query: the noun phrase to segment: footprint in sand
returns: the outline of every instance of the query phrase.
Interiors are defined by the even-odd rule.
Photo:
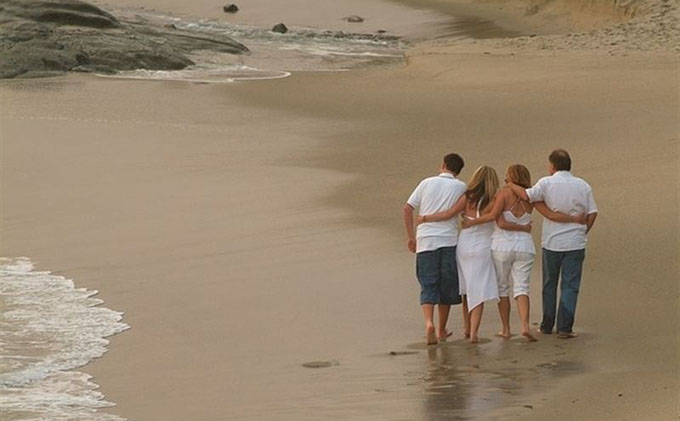
[[[308,368],[326,368],[339,365],[339,362],[335,360],[331,360],[329,361],[314,361],[303,363],[302,366]]]
[[[555,362],[546,362],[548,363],[537,364],[536,367],[543,368],[553,368],[557,367],[558,364]]]
[[[412,351],[390,351],[388,355],[390,356],[394,356],[413,355],[417,354],[420,352]]]

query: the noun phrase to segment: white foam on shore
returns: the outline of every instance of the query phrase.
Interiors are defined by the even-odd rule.
[[[43,271],[34,271],[32,262],[27,258],[7,259],[0,260],[0,296],[2,303],[0,326],[0,403],[3,409],[3,418],[35,420],[68,420],[121,421],[120,417],[98,413],[96,409],[114,405],[105,401],[89,375],[69,370],[82,366],[105,353],[109,341],[105,338],[128,329],[128,325],[121,322],[122,313],[98,306],[103,302],[93,297],[98,291],[76,288],[71,280]]]
[[[254,67],[239,65],[229,65],[209,69],[198,66],[194,66],[183,70],[171,71],[138,69],[138,70],[121,72],[114,75],[97,75],[102,77],[106,77],[130,79],[175,81],[182,81],[200,83],[231,83],[239,81],[276,79],[288,77],[292,73],[284,71],[263,71]]]

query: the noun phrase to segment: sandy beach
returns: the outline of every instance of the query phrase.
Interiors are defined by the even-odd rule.
[[[108,354],[79,370],[91,374],[112,406],[101,411],[132,420],[312,420],[569,419],[670,420],[678,418],[678,60],[675,51],[570,47],[555,38],[549,48],[535,48],[533,40],[439,41],[413,44],[403,65],[342,72],[296,72],[284,79],[215,84],[106,78],[89,75],[2,81],[2,257],[28,256],[41,268],[71,278],[78,286],[97,290],[106,307],[122,312],[131,329],[112,338]],[[574,173],[592,184],[601,213],[589,240],[574,341],[544,337],[530,345],[517,337],[505,342],[493,336],[499,325],[496,308],[486,309],[478,347],[462,340],[460,309],[452,313],[453,340],[430,348],[424,345],[412,255],[406,249],[400,211],[417,181],[436,172],[445,153],[458,152],[467,160],[461,178],[466,181],[478,165],[487,164],[502,172],[510,163],[525,163],[535,179],[546,174],[547,154],[557,146],[569,150],[574,160]],[[205,3],[136,1],[117,4],[211,18]],[[532,323],[540,320],[540,267],[534,269],[532,281]],[[538,28],[509,12],[504,30],[528,33]],[[412,1],[370,2],[374,14],[391,7],[401,10]],[[261,24],[265,12],[257,8],[248,24]],[[333,14],[359,13],[360,1]],[[423,20],[446,13],[433,5]],[[308,362],[323,362],[323,368],[303,367]],[[511,321],[516,334],[518,323],[514,307]],[[540,224],[535,223],[534,238],[540,240]]]

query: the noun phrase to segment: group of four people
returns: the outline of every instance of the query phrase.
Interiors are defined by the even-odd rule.
[[[562,338],[574,338],[573,325],[585,254],[586,236],[595,222],[597,211],[591,187],[583,180],[571,174],[571,158],[565,150],[556,149],[549,156],[549,175],[531,186],[530,173],[524,165],[514,164],[507,169],[503,189],[494,168],[480,166],[466,184],[456,178],[464,167],[464,160],[457,154],[446,155],[439,175],[422,180],[404,205],[404,219],[410,251],[416,253],[416,274],[421,287],[420,302],[424,314],[427,343],[434,344],[452,334],[446,327],[451,305],[463,304],[464,335],[476,344],[485,301],[497,300],[502,326],[499,336],[510,339],[510,292],[516,301],[521,322],[521,333],[528,341],[536,341],[529,328],[529,287],[535,252],[531,231],[532,212],[535,208],[544,218],[542,233],[543,311],[540,333],[551,334],[556,323],[558,336]],[[556,315],[558,279],[561,275],[560,300]],[[438,325],[434,326],[434,306],[438,306]],[[462,231],[458,234],[458,214],[462,217]]]

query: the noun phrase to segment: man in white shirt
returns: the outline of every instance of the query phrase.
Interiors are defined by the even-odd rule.
[[[423,180],[412,193],[404,207],[404,220],[408,238],[408,249],[416,254],[416,274],[421,287],[420,302],[425,319],[427,343],[432,344],[451,335],[446,326],[451,306],[462,302],[459,292],[458,275],[456,262],[457,228],[457,219],[453,218],[445,221],[424,223],[417,226],[417,236],[414,229],[414,209],[419,209],[419,214],[427,215],[450,209],[466,191],[466,184],[456,178],[464,166],[464,160],[457,154],[450,154],[445,156],[439,175]],[[438,305],[438,332],[435,328],[433,317],[434,305]]]
[[[542,333],[551,334],[556,321],[558,338],[571,338],[577,336],[572,332],[578,295],[581,281],[587,234],[593,226],[598,212],[591,187],[583,180],[570,174],[571,160],[569,154],[564,149],[556,149],[549,156],[549,176],[541,178],[534,186],[528,189],[513,184],[509,186],[519,197],[532,202],[543,202],[553,210],[572,215],[587,214],[587,225],[575,223],[560,223],[544,218],[542,232],[543,259],[542,263],[543,279],[543,317],[540,329]],[[560,301],[556,319],[555,312],[558,280],[561,272]]]

